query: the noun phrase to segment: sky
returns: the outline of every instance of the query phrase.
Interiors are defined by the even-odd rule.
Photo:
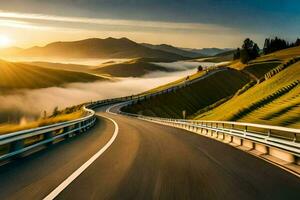
[[[249,37],[261,45],[266,37],[279,36],[289,40],[294,40],[300,36],[300,1],[296,0],[8,0],[0,0],[0,47],[11,46],[28,47],[36,45],[42,46],[55,41],[68,41],[84,39],[91,37],[105,38],[110,37],[127,37],[137,42],[144,42],[156,44],[166,43],[176,46],[194,48],[216,47],[223,48],[234,48],[240,46],[243,39]]]

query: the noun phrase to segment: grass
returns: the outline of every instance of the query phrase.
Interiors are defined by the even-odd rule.
[[[175,81],[168,83],[152,89],[145,92],[140,95],[145,95],[161,91],[166,89],[169,88],[182,84],[185,82],[187,77],[185,77],[180,79],[179,79]],[[199,72],[198,72],[189,76],[189,80],[193,80],[198,78],[206,74],[206,72],[205,71],[201,71]]]
[[[268,61],[266,62],[252,63],[244,67],[243,71],[247,71],[247,72],[252,74],[259,79],[263,78],[265,74],[276,67],[282,63],[278,61]]]
[[[187,115],[192,115],[199,110],[217,102],[222,99],[230,96],[234,94],[241,88],[250,81],[248,76],[241,72],[237,70],[232,69],[228,69],[216,73],[178,90],[177,91],[159,95],[155,97],[141,101],[134,105],[124,108],[125,111],[153,116],[171,117],[182,118],[182,111],[186,110]]]
[[[216,55],[215,56],[201,59],[198,59],[204,62],[220,62],[231,61],[233,58],[233,56],[236,51],[237,50],[228,50],[230,51],[223,52]]]
[[[24,124],[20,124],[6,123],[0,124],[0,135],[7,134],[13,132],[29,129],[40,127],[56,123],[64,122],[72,120],[77,119],[84,116],[86,114],[81,108],[81,106],[79,107],[74,106],[74,107],[63,109],[65,110],[59,111],[58,110],[57,114],[50,116],[46,118],[41,118],[37,120]]]
[[[93,75],[80,72],[76,72],[61,70],[51,69],[30,65],[21,63],[17,63],[2,61],[0,59],[0,91],[10,91],[14,89],[33,89],[51,87],[56,86],[60,86],[67,83],[76,82],[89,82],[93,81],[106,80],[106,79]]]
[[[0,135],[8,134],[13,132],[35,128],[53,124],[56,123],[64,122],[77,119],[86,115],[85,111],[81,109],[71,113],[68,113],[68,110],[61,111],[60,113],[55,116],[51,116],[47,118],[43,119],[41,119],[21,125],[19,124],[1,124],[0,127]],[[44,139],[45,135],[41,134],[43,135],[38,135],[27,138],[23,141],[25,146],[33,144],[38,142]],[[7,144],[3,145],[0,145],[0,155],[2,155],[8,152],[11,144]],[[60,129],[58,130],[53,132],[54,135],[58,135],[63,133],[65,129]]]
[[[256,59],[257,62],[266,61],[276,60],[281,61],[286,61],[294,57],[298,57],[300,54],[300,46],[296,46],[298,47],[294,47],[278,51],[277,51],[273,53],[262,56]]]
[[[279,125],[300,128],[300,120],[299,116],[300,110],[300,88],[298,84],[291,86],[300,80],[300,62],[298,62],[281,71],[272,77],[259,84],[257,84],[243,93],[235,96],[233,98],[219,106],[207,112],[201,114],[196,117],[196,119],[211,120],[234,120],[264,124]]]

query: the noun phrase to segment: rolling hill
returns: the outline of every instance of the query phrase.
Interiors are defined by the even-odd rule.
[[[94,66],[85,65],[77,64],[73,64],[57,63],[47,62],[37,61],[35,62],[26,62],[25,64],[37,66],[47,68],[60,70],[64,70],[80,72],[89,72],[90,69],[96,67]]]
[[[176,71],[175,69],[167,68],[154,64],[146,62],[142,60],[138,59],[133,59],[133,60],[121,63],[108,65],[91,70],[91,73],[102,75],[109,75],[115,77],[140,77],[149,73],[158,71],[163,72],[171,72]]]
[[[63,70],[50,69],[22,63],[7,62],[0,59],[0,92],[10,92],[15,89],[30,89],[43,88],[55,86],[60,86],[67,83],[76,82],[86,82],[108,80],[103,78],[93,75],[80,72],[75,72]]]
[[[201,72],[200,73],[199,80],[194,82],[193,83],[175,91],[166,93],[140,101],[136,104],[129,106],[125,107],[123,110],[127,112],[136,113],[152,116],[180,118],[182,117],[182,111],[185,110],[187,114],[187,116],[192,115],[199,110],[204,108],[219,101],[230,97],[241,88],[250,81],[249,77],[245,74],[237,70],[231,69],[226,69],[224,70],[216,71],[215,73],[202,78],[200,77],[205,75]],[[161,88],[165,89],[164,87]]]
[[[230,70],[222,71],[204,79],[186,86],[180,89],[142,100],[136,104],[126,107],[125,110],[131,112],[154,116],[182,118],[182,110],[187,110],[187,118],[202,120],[220,120],[239,121],[292,127],[296,128],[300,128],[300,47],[294,47],[262,56],[252,61],[248,64],[239,67],[233,66]],[[179,80],[177,81],[160,87],[148,92],[149,93],[164,90],[183,81]]]
[[[69,58],[132,58],[145,57],[162,58],[166,58],[174,60],[179,60],[186,59],[185,57],[177,54],[155,49],[152,49],[139,44],[126,38],[122,38],[118,39],[112,38],[101,39],[97,38],[91,38],[85,40],[66,42],[57,42],[51,43],[43,47],[34,47],[27,49],[21,49],[14,54],[15,56],[30,57],[46,57]]]
[[[231,61],[233,60],[233,56],[236,51],[237,50],[226,50],[228,51],[224,51],[220,53],[214,55],[214,56],[207,58],[202,59],[203,62],[220,62]]]
[[[297,62],[278,73],[272,77],[261,83],[256,85],[240,95],[236,96],[220,106],[213,109],[196,117],[196,119],[215,120],[233,120],[267,124],[296,127],[300,128],[300,119],[299,115],[300,111],[300,62]]]
[[[228,48],[220,49],[222,48],[208,48],[196,49],[186,48],[182,48],[183,50],[191,52],[202,55],[207,57],[208,56],[216,56],[218,54],[224,53],[233,49]]]

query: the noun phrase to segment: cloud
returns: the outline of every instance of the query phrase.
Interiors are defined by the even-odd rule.
[[[146,30],[173,30],[181,31],[179,30],[190,31],[209,32],[220,31],[224,32],[233,31],[230,28],[219,25],[200,23],[192,23],[170,22],[154,21],[132,20],[110,19],[93,18],[85,17],[71,17],[52,15],[39,14],[29,13],[7,12],[0,10],[0,18],[5,19],[12,19],[19,20],[22,25],[25,21],[29,21],[31,25],[35,22],[37,26],[49,28],[49,25],[45,25],[45,22],[60,22],[64,24],[63,28],[71,28],[76,24],[82,24],[99,25],[102,27],[124,27],[129,29]],[[56,23],[52,23],[52,27],[58,26],[60,25]],[[65,26],[67,22],[67,26]]]

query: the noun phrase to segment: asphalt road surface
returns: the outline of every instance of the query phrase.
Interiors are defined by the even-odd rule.
[[[118,124],[119,129],[117,137],[105,152],[100,156],[76,178],[62,190],[56,199],[175,199],[300,199],[300,179],[294,175],[287,172],[271,164],[226,144],[183,130],[152,123],[128,117],[100,112],[99,113],[112,119]],[[81,135],[58,143],[25,157],[0,166],[0,199],[43,199],[110,141],[113,136],[115,128],[113,122],[98,116],[98,123],[93,129]]]

